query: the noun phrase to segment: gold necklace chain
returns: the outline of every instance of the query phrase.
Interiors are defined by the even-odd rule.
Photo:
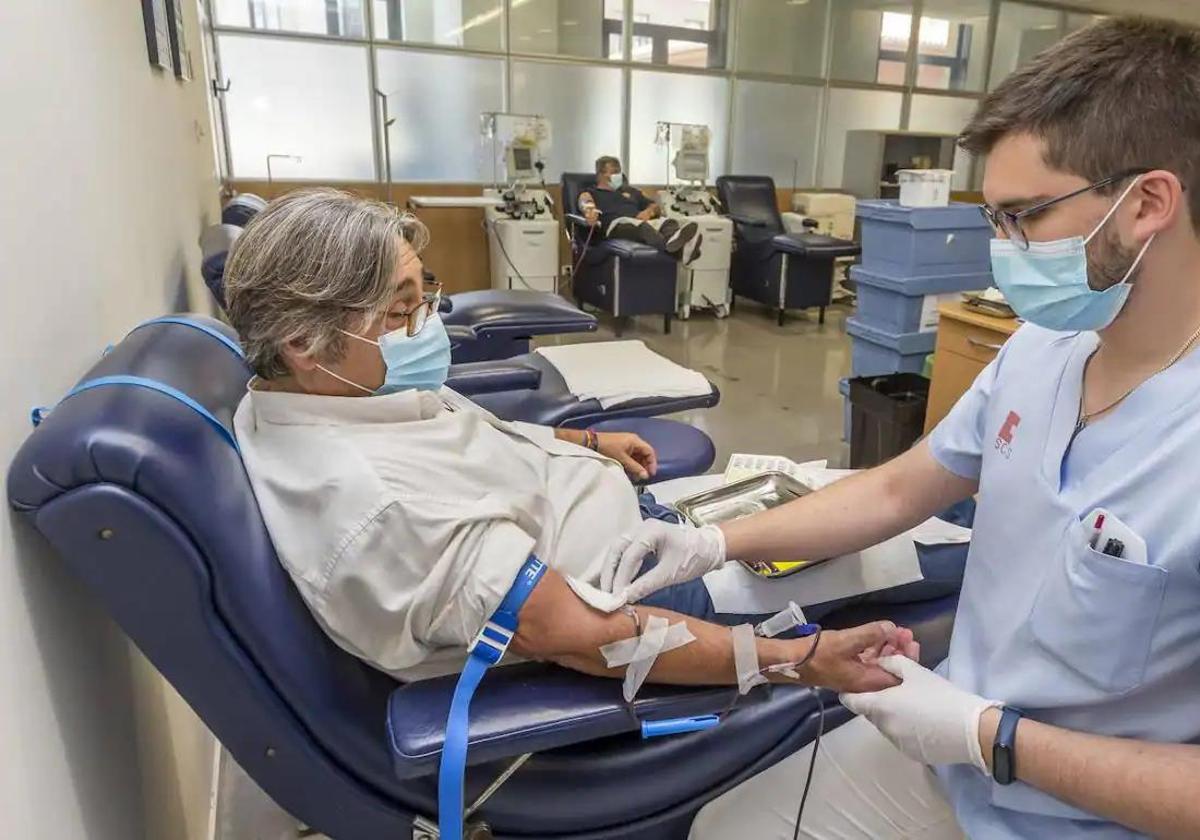
[[[1079,433],[1093,418],[1110,410],[1121,403],[1146,381],[1162,373],[1179,361],[1187,351],[1200,337],[1200,326],[1189,338],[1173,355],[1167,362],[1147,378],[1129,388],[1116,399],[1101,408],[1091,412],[1083,412],[1083,394],[1081,388],[1080,407],[1080,413],[1075,429],[1075,434]]]

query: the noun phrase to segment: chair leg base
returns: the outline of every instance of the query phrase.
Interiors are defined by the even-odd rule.
[[[778,310],[777,319],[777,324],[781,327],[785,325],[786,311],[782,308]]]
[[[670,314],[664,314],[664,334],[668,335],[671,333],[672,317]]]
[[[818,322],[821,326],[825,324],[826,316],[826,307],[823,306],[819,308],[819,315]]]

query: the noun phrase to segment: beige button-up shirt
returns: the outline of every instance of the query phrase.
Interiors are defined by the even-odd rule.
[[[250,390],[235,413],[235,431],[260,508],[278,554],[319,623],[343,648],[404,681],[461,670],[467,646],[496,608],[531,552],[569,578],[594,585],[609,541],[641,521],[635,493],[619,464],[580,446],[557,440],[550,428],[502,421],[451,390],[436,392],[409,391],[374,397],[337,397]]]

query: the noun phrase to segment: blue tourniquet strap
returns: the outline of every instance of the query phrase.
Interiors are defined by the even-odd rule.
[[[139,387],[155,391],[176,400],[201,416],[240,454],[240,450],[233,433],[202,405],[182,391],[158,381],[149,378],[125,375],[113,375],[88,380],[76,386],[60,400],[59,404],[77,394],[100,387],[109,386],[126,386]],[[50,410],[46,409],[34,409],[32,416],[33,424],[38,426]]]
[[[517,630],[519,612],[546,570],[546,565],[531,554],[520,570],[512,586],[491,618],[487,621],[472,645],[467,661],[454,691],[446,727],[438,785],[439,833],[442,840],[460,840],[463,835],[464,780],[468,743],[468,720],[471,700],[487,669],[501,659]]]

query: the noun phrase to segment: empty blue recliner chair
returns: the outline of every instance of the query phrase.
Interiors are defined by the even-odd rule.
[[[716,183],[719,197],[734,223],[735,239],[731,265],[731,286],[735,296],[747,297],[777,310],[778,324],[782,327],[788,309],[819,308],[819,323],[824,324],[826,307],[831,303],[834,259],[859,255],[862,248],[855,242],[814,233],[786,234],[779,211],[773,178],[763,176],[720,176]]]
[[[29,437],[8,469],[9,504],[50,544],[262,789],[299,820],[337,840],[407,839],[436,815],[435,777],[454,677],[401,685],[339,649],[316,624],[275,555],[229,428],[249,374],[228,328],[208,318],[157,319],[136,329],[99,361]],[[643,742],[639,720],[721,712],[732,701],[732,689],[646,687],[632,707],[622,702],[620,683],[535,663],[491,669],[472,703],[466,802],[470,802],[519,756],[534,755],[468,819],[500,838],[577,838],[581,840],[682,840],[698,807],[813,739],[817,725],[817,691],[760,686],[714,730]],[[930,662],[944,656],[954,599],[886,608],[889,616],[914,628]],[[827,728],[848,719],[831,694],[824,693]],[[858,610],[826,625],[858,623],[879,614]]]
[[[587,303],[613,315],[617,319],[616,330],[620,336],[621,318],[649,314],[663,316],[665,333],[669,333],[676,307],[678,260],[649,245],[621,239],[605,239],[599,227],[591,228],[577,210],[580,193],[595,187],[595,173],[563,173],[561,183],[563,216],[571,241],[573,262],[578,265],[572,277],[572,294],[580,305]]]

